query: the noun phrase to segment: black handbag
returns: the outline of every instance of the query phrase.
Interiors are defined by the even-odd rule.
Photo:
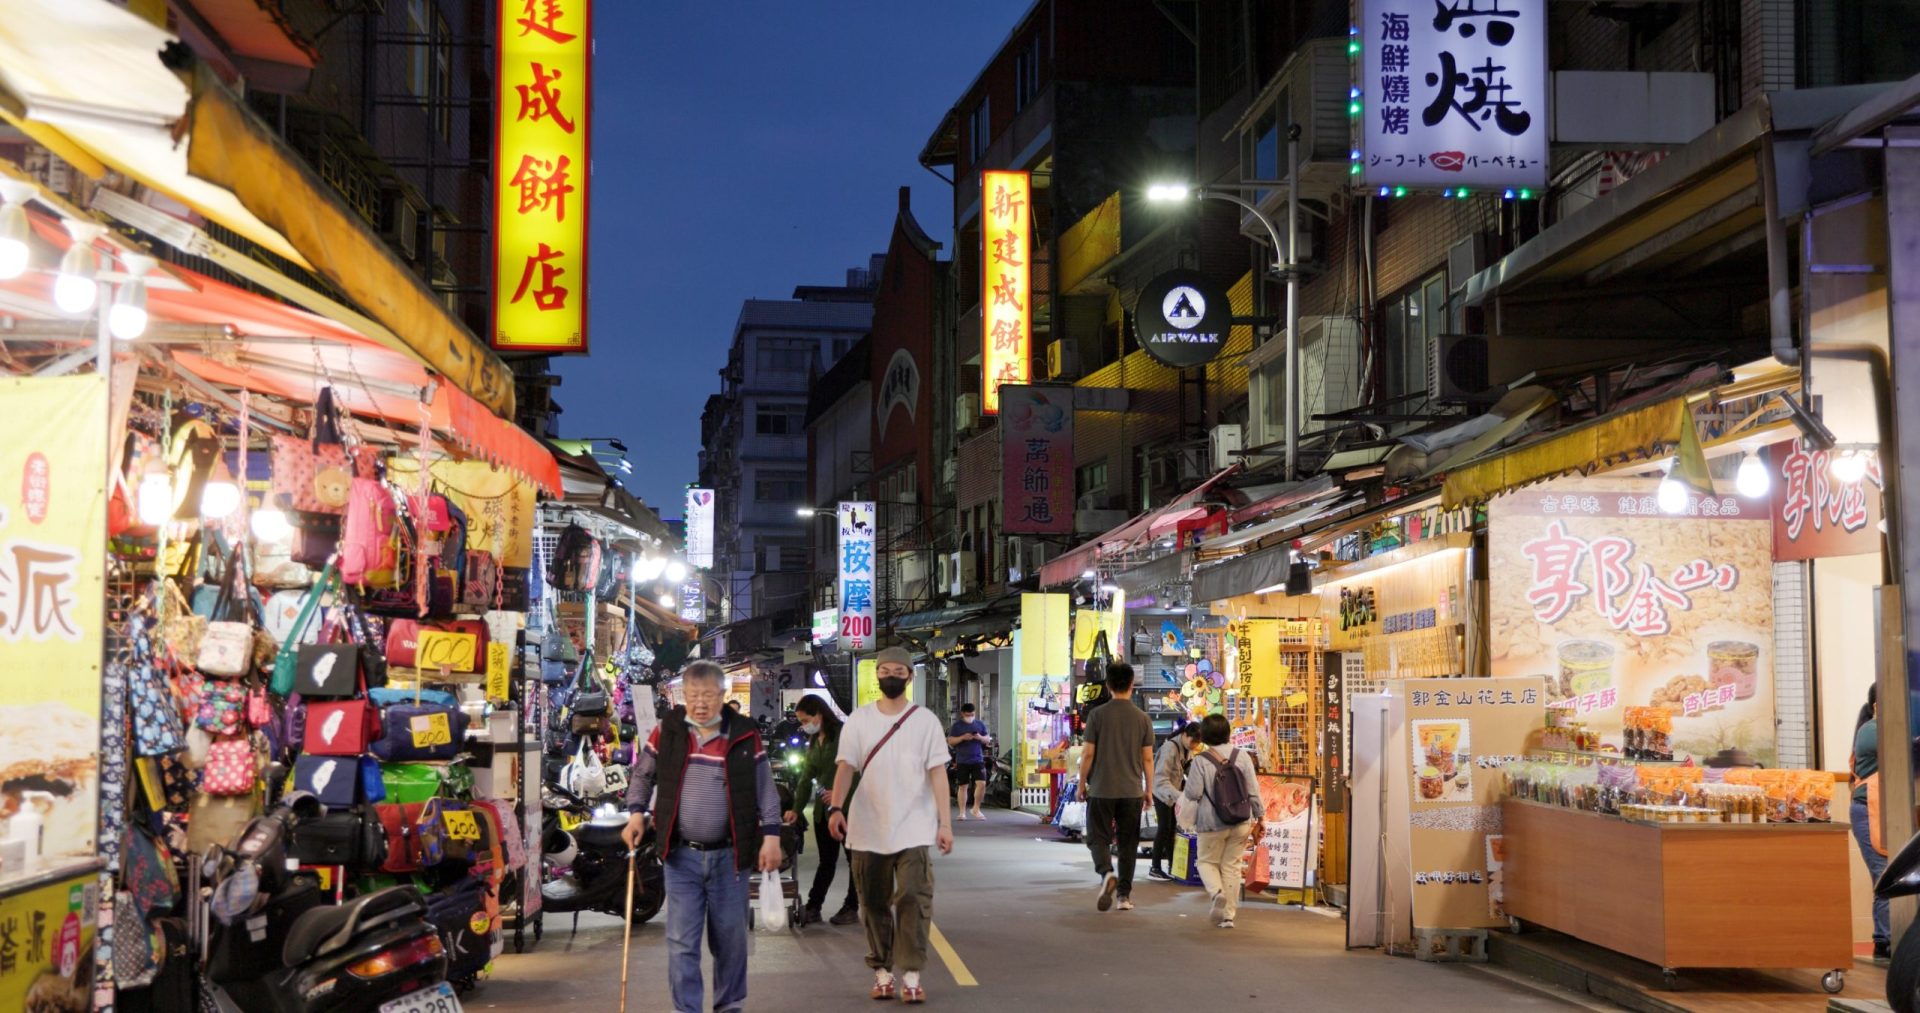
[[[298,649],[297,663],[293,690],[304,698],[327,699],[348,698],[360,694],[364,658],[374,652],[352,643],[301,645]]]
[[[359,871],[376,871],[387,859],[387,837],[381,823],[357,806],[350,809],[332,811],[321,817],[300,822],[294,830],[292,853],[303,865],[346,866]]]

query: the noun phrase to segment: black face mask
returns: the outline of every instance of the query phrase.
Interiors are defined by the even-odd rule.
[[[904,678],[890,677],[882,677],[877,680],[881,691],[888,699],[897,699],[903,695],[908,685],[909,680]]]

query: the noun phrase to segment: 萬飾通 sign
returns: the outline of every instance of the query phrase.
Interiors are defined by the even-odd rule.
[[[1000,427],[1002,454],[1003,530],[1008,533],[1072,534],[1074,514],[1074,423],[1073,390],[1070,386],[1035,386],[1012,384],[1001,387],[1002,417]]]
[[[1363,0],[1355,41],[1361,53],[1362,72],[1350,102],[1360,128],[1358,134],[1363,178],[1369,184],[1451,188],[1543,186],[1547,178],[1548,117],[1547,0]]]

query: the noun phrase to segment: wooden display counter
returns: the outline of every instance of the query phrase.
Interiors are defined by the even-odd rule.
[[[1509,798],[1504,803],[1504,895],[1507,914],[1658,965],[1668,972],[1682,967],[1844,969],[1852,965],[1848,827],[1843,824],[1671,824],[1643,822]],[[1844,976],[1835,972],[1822,982],[1835,991]]]

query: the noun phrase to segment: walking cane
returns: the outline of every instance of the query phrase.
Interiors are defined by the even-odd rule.
[[[625,1013],[627,1006],[627,991],[629,967],[629,959],[632,925],[632,911],[637,859],[637,848],[629,852],[629,868],[628,872],[624,924],[621,970],[620,1013]]]

